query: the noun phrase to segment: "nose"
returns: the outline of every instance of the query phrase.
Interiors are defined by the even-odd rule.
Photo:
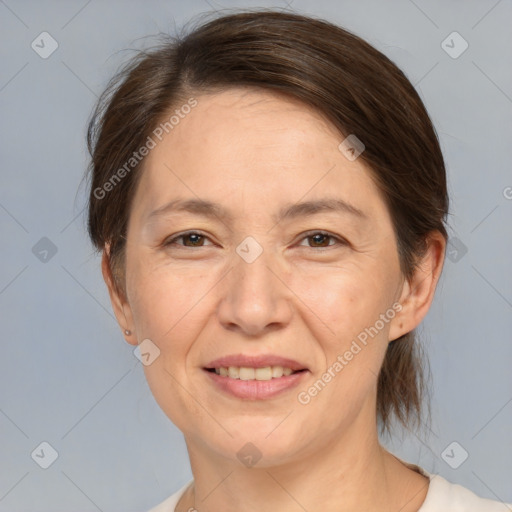
[[[221,300],[218,309],[218,319],[225,329],[236,331],[249,337],[259,337],[267,332],[283,328],[288,325],[292,316],[292,305],[291,300],[293,294],[284,281],[285,277],[283,272],[279,272],[271,256],[264,250],[258,258],[250,263],[236,255],[234,257],[234,268],[229,272],[224,281]]]

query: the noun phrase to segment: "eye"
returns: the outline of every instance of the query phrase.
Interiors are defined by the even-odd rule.
[[[317,248],[321,249],[338,245],[347,245],[347,242],[343,239],[339,237],[323,231],[313,231],[305,234],[307,235],[301,239],[304,240],[310,240],[313,242],[313,246],[310,245],[310,248]],[[330,241],[334,241],[334,243],[329,243]]]
[[[206,236],[198,232],[194,231],[190,231],[188,232],[182,233],[169,239],[164,242],[163,246],[170,246],[175,245],[183,247],[203,247],[206,240],[210,240]],[[179,240],[190,240],[190,245],[178,243],[175,243]]]
[[[312,245],[308,246],[311,248],[323,249],[337,245],[347,245],[347,242],[343,239],[330,233],[322,231],[312,231],[305,234],[301,240],[306,241],[312,241]],[[196,231],[189,231],[172,237],[164,242],[163,246],[194,247],[204,247],[206,241],[210,239],[201,233]],[[178,241],[182,241],[184,243],[178,243]],[[206,244],[210,246],[214,244]],[[304,244],[298,244],[302,246]]]

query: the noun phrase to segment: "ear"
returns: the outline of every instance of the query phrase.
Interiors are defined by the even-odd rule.
[[[131,309],[127,300],[123,292],[119,289],[115,282],[112,272],[109,255],[110,253],[110,247],[107,242],[103,251],[101,267],[104,280],[107,286],[113,310],[118,323],[121,328],[126,341],[130,344],[134,345],[138,344],[136,335],[134,331],[134,324]],[[126,334],[125,330],[129,330],[132,334]]]
[[[389,341],[394,340],[416,328],[425,317],[431,305],[438,282],[442,271],[446,246],[446,241],[443,235],[438,231],[433,231],[427,237],[427,250],[418,263],[410,280],[405,280],[403,284],[400,297],[398,301],[402,308],[395,316],[390,324]]]

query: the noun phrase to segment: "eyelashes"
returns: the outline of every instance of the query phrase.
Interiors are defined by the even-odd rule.
[[[188,237],[195,237],[197,243],[197,238],[205,240],[209,240],[209,238],[202,234],[198,232],[193,231],[189,231],[178,235],[171,238],[167,240],[164,244],[166,247],[174,245],[182,245],[180,244],[176,244],[176,241],[182,239],[182,240]],[[189,247],[203,247],[200,245],[193,245]],[[184,245],[183,245],[183,247],[188,247]]]
[[[306,240],[316,238],[318,242],[318,236],[321,240],[325,239],[332,240],[336,243],[332,244],[328,244],[327,246],[320,245],[322,246],[310,247],[313,248],[321,248],[333,247],[337,245],[347,245],[347,242],[342,238],[325,231],[313,231],[303,235],[302,240]]]
[[[310,240],[314,244],[309,246],[310,247],[299,244],[299,247],[304,247],[312,249],[327,249],[329,248],[348,245],[348,242],[343,238],[326,231],[320,230],[314,230],[301,234],[302,238],[299,239],[300,242]],[[206,241],[211,241],[209,237],[197,231],[188,231],[179,234],[168,239],[163,243],[164,247],[178,248],[182,249],[208,247],[209,245],[214,246],[214,243],[207,245],[201,244]],[[179,240],[184,241],[188,239],[192,245],[188,245],[177,243]],[[327,241],[327,245],[322,245]],[[333,244],[329,243],[334,240]],[[320,245],[313,245],[315,244],[322,244]]]

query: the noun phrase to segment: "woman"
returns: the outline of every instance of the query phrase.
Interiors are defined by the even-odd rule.
[[[397,458],[379,444],[378,429],[390,431],[392,418],[409,427],[422,424],[423,380],[414,331],[428,312],[443,265],[447,234],[444,223],[448,210],[445,169],[435,130],[413,86],[392,62],[357,36],[326,22],[289,13],[267,11],[232,14],[206,23],[182,39],[171,41],[134,59],[111,83],[99,103],[89,127],[90,173],[89,233],[97,249],[103,252],[102,269],[116,317],[128,343],[138,345],[149,386],[162,409],[185,436],[194,480],[152,511],[274,510],[279,511],[506,511],[505,504],[483,499],[464,488]]]

